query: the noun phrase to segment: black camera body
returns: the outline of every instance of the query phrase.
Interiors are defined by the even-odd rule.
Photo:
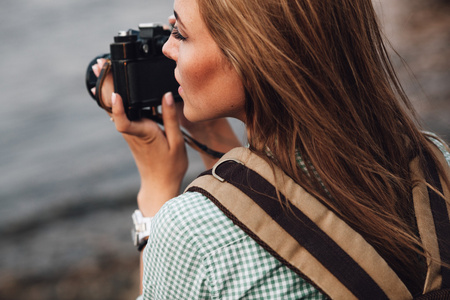
[[[176,98],[179,98],[178,93],[178,85],[174,76],[175,62],[163,55],[162,48],[164,44],[170,36],[171,32],[159,25],[149,24],[139,24],[139,31],[133,30],[129,30],[125,32],[120,32],[114,38],[114,42],[110,46],[110,51],[115,90],[122,97],[126,113],[130,120],[136,120],[145,116],[149,110],[161,104],[161,100],[164,93],[171,91]]]
[[[126,114],[130,120],[138,120],[144,117],[148,118],[152,118],[157,114],[156,107],[160,105],[162,97],[165,93],[171,91],[176,101],[182,100],[178,94],[178,85],[174,76],[175,62],[164,56],[161,49],[170,36],[171,32],[160,25],[151,24],[139,24],[139,30],[120,31],[118,35],[114,37],[114,43],[110,44],[110,53],[100,57],[110,58],[112,71],[114,82],[114,90],[122,97]],[[87,82],[88,88],[98,80],[89,67],[88,66]]]

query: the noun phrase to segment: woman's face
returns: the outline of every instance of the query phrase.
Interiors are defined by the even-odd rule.
[[[233,117],[245,121],[245,113],[244,108],[245,94],[242,82],[236,71],[216,44],[201,17],[198,9],[197,0],[175,0],[174,7],[176,22],[171,36],[163,48],[164,54],[177,63],[175,71],[175,78],[180,85],[179,92],[184,101],[184,114],[187,119],[193,122],[208,120],[223,117]]]

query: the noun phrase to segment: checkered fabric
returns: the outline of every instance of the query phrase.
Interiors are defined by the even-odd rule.
[[[325,297],[311,285],[281,263],[267,252],[229,219],[208,199],[200,193],[189,192],[181,195],[167,202],[153,219],[151,233],[143,255],[144,261],[143,294],[137,299],[171,299],[283,299],[325,299]],[[442,150],[450,166],[450,154],[442,143],[434,139],[430,139]],[[301,156],[298,157],[301,166]]]
[[[144,255],[144,284],[143,299],[326,299],[310,285],[268,253],[230,220],[206,197],[198,193],[186,193],[167,202],[155,217],[152,226],[151,234]]]
[[[450,152],[448,152],[448,145],[444,144],[437,139],[433,138],[430,138],[430,139],[439,149],[443,154],[448,164],[450,165]],[[435,136],[433,133],[427,132],[429,135],[434,136]]]

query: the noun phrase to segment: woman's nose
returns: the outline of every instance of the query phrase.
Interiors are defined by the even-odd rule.
[[[164,45],[163,46],[162,51],[165,56],[177,62],[178,50],[177,40],[171,35]]]

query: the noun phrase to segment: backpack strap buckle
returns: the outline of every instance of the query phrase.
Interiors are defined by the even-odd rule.
[[[225,179],[218,175],[216,171],[217,168],[225,162],[231,161],[239,164],[244,165],[244,163],[236,159],[235,159],[229,158],[231,159],[227,159],[221,160],[217,163],[216,163],[212,169],[212,174],[215,178],[221,182],[224,182],[225,180]]]

